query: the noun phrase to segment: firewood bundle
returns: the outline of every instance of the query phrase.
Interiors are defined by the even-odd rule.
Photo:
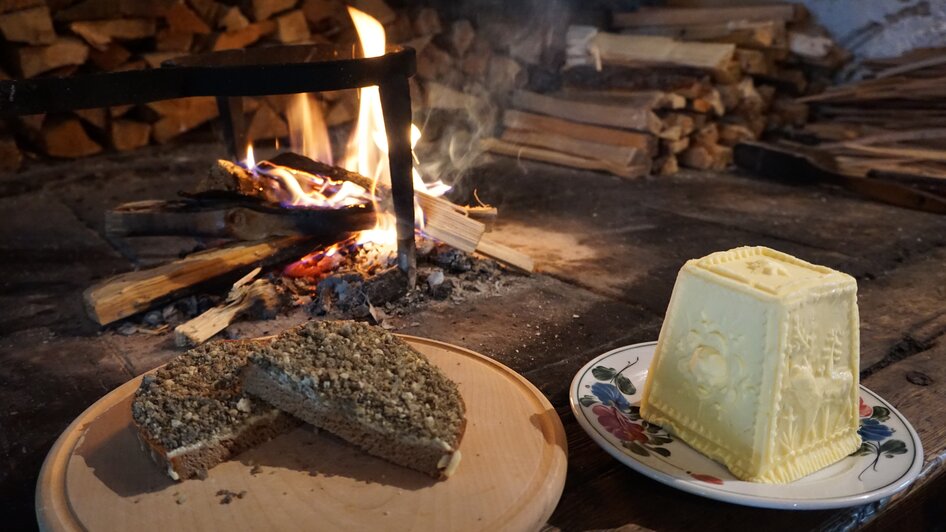
[[[565,165],[600,170],[627,178],[675,173],[679,166],[701,169],[723,169],[732,163],[732,146],[742,141],[758,139],[766,130],[805,123],[808,109],[794,97],[823,90],[835,70],[846,60],[846,54],[808,19],[801,5],[775,4],[766,6],[697,8],[645,8],[629,13],[613,13],[612,32],[589,26],[570,26],[566,36],[566,61],[562,74],[564,88],[556,94],[516,93],[503,119],[505,130],[500,137],[483,142],[489,151]]]
[[[832,154],[842,170],[856,174],[873,174],[921,176],[946,180],[946,107],[943,102],[946,97],[946,48],[916,50],[895,58],[872,60],[862,65],[869,70],[864,80],[833,87],[820,94],[804,98],[813,111],[813,121],[800,130],[801,135],[820,142],[820,148]]]
[[[413,45],[418,51],[418,76],[414,96],[419,108],[468,108],[482,100],[463,92],[466,82],[475,79],[485,88],[477,93],[521,86],[526,72],[514,59],[495,53],[468,21],[442,22],[435,9],[393,10],[382,0],[248,0],[240,3],[214,0],[89,0],[54,2],[43,0],[0,0],[1,56],[9,59],[0,67],[0,79],[73,75],[160,67],[161,62],[185,55],[271,44],[313,43],[351,45],[358,40],[345,5],[350,5],[378,19],[385,27],[388,43]],[[201,97],[57,114],[21,117],[0,128],[0,150],[7,154],[0,170],[18,168],[24,150],[58,158],[76,158],[111,150],[126,151],[154,143],[162,144],[210,123],[219,115],[214,98]],[[247,137],[253,140],[282,139],[289,137],[292,96],[245,98]],[[350,124],[358,113],[356,90],[317,94],[317,103],[329,127]]]

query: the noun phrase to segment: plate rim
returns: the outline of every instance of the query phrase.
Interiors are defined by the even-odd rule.
[[[618,449],[594,428],[582,410],[578,398],[577,388],[582,378],[594,364],[619,352],[656,346],[656,340],[617,347],[592,358],[577,371],[569,386],[569,405],[574,416],[587,435],[600,447],[620,463],[649,478],[671,487],[696,495],[724,502],[746,506],[772,509],[819,510],[845,508],[870,503],[890,496],[908,487],[920,473],[924,458],[922,443],[915,429],[903,414],[877,393],[860,384],[859,388],[879,401],[902,421],[911,437],[915,450],[913,461],[905,474],[891,483],[870,491],[855,495],[803,500],[744,494],[720,490],[699,484],[695,481],[676,477],[655,469]]]
[[[155,372],[166,364],[163,364],[130,379],[107,392],[77,415],[56,439],[44,458],[34,489],[34,510],[39,530],[85,530],[65,494],[66,468],[61,466],[68,463],[74,449],[84,438],[83,426],[92,422],[101,414],[114,406],[105,400],[113,395],[136,389],[145,375]],[[556,470],[560,470],[555,483],[547,485],[545,491],[551,495],[552,504],[536,510],[542,522],[546,522],[554,512],[564,492],[568,468],[568,441],[562,420],[546,395],[539,390],[534,384],[512,368],[492,358],[472,350],[443,341],[411,335],[395,333],[400,338],[410,343],[431,345],[471,359],[496,369],[507,378],[528,392],[529,398],[545,409],[554,441],[554,446],[561,452],[553,452]]]

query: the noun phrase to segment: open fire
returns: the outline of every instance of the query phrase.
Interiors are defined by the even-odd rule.
[[[320,277],[332,271],[348,248],[362,246],[373,247],[372,260],[391,262],[396,250],[395,216],[385,205],[379,193],[379,188],[391,188],[387,140],[378,86],[359,89],[359,117],[338,166],[372,179],[370,189],[348,181],[335,181],[327,177],[268,162],[256,163],[251,138],[243,165],[257,181],[269,200],[286,208],[309,208],[330,209],[369,204],[373,206],[377,221],[374,228],[359,232],[343,241],[312,252],[286,268],[285,273],[292,277]],[[290,146],[292,151],[323,163],[332,164],[333,160],[328,128],[319,105],[307,94],[297,94],[289,108]],[[384,28],[375,18],[349,6],[348,10],[357,31],[364,57],[376,57],[385,54],[386,41]],[[414,190],[438,198],[451,188],[439,180],[428,184],[422,177],[415,164],[413,171]],[[419,231],[424,227],[423,209],[415,201],[415,225]],[[420,129],[411,124],[411,148],[415,147],[421,136]]]

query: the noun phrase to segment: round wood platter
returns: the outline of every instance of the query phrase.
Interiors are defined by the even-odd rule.
[[[467,426],[460,447],[463,459],[453,477],[441,482],[366,454],[332,436],[305,425],[214,467],[205,480],[171,481],[140,448],[129,410],[141,377],[129,381],[94,404],[69,426],[47,455],[37,486],[37,517],[42,530],[281,530],[285,529],[346,530],[536,530],[547,521],[562,494],[566,473],[566,440],[561,421],[545,397],[525,379],[500,363],[468,350],[440,342],[407,336],[403,337],[458,383],[467,408]]]

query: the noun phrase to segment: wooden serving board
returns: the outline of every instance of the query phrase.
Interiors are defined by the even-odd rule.
[[[37,516],[42,530],[289,530],[535,530],[545,523],[555,507],[564,487],[567,451],[563,425],[551,405],[535,387],[507,367],[474,352],[431,340],[403,337],[457,382],[467,407],[467,428],[460,446],[463,458],[453,477],[441,482],[366,454],[332,436],[305,425],[211,469],[206,480],[171,481],[139,447],[129,408],[141,377],[131,380],[102,398],[73,422],[53,446],[42,468],[37,488]]]

